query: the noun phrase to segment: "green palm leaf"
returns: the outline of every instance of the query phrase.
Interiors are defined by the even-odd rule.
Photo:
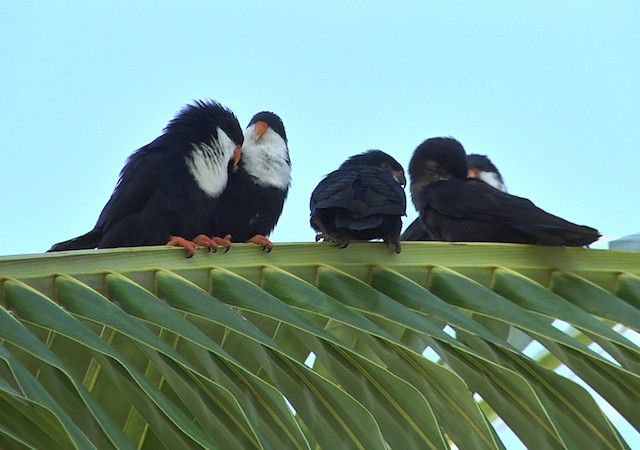
[[[493,425],[499,417],[528,448],[632,448],[634,436],[620,435],[591,392],[597,393],[636,429],[640,431],[640,350],[635,332],[640,329],[640,253],[492,244],[405,243],[399,256],[377,243],[361,243],[342,250],[323,244],[280,244],[269,255],[252,245],[236,245],[227,255],[202,252],[187,260],[179,249],[159,248],[121,249],[0,258],[0,448],[105,448],[310,449],[314,448],[395,449],[484,449],[509,448],[513,442]],[[557,373],[558,363],[571,370],[581,383]],[[544,350],[533,355],[525,346],[531,341]]]

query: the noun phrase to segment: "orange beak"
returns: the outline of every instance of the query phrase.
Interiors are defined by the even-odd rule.
[[[269,127],[267,123],[263,121],[257,121],[255,124],[255,133],[257,138],[259,138],[266,132]]]
[[[234,166],[237,166],[241,158],[241,146],[236,146],[236,147],[233,152],[233,156]]]

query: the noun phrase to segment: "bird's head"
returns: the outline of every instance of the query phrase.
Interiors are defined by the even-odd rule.
[[[380,168],[388,171],[397,182],[403,187],[407,184],[403,167],[390,155],[380,150],[373,149],[350,157],[340,167],[341,169],[353,167],[371,166]]]
[[[424,187],[431,183],[452,178],[466,179],[468,170],[466,158],[466,153],[462,144],[452,137],[435,137],[423,141],[415,150],[411,158],[409,165],[409,173],[411,181],[411,193],[414,204],[420,203],[420,193]]]
[[[282,190],[287,190],[290,184],[291,164],[288,151],[286,131],[282,120],[277,114],[267,111],[263,111],[254,115],[250,121],[244,133],[244,143],[242,148],[243,158],[243,167],[253,178],[254,182],[264,186],[276,187]]]
[[[507,192],[507,188],[501,175],[497,168],[486,155],[474,154],[467,155],[468,172],[467,176],[470,178],[480,179],[491,186],[504,192]]]
[[[283,122],[277,114],[267,111],[263,111],[254,115],[250,121],[245,132],[245,139],[251,139],[257,141],[262,139],[266,140],[271,137],[269,133],[274,133],[280,137],[284,142],[285,146],[287,145],[287,138]]]
[[[224,155],[237,164],[241,157],[241,148],[244,138],[241,127],[236,116],[231,110],[212,100],[198,100],[191,104],[186,105],[170,122],[165,129],[165,134],[190,146],[199,147],[203,145],[217,147]]]

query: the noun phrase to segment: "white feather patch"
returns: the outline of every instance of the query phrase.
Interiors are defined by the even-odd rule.
[[[507,192],[507,187],[496,173],[492,172],[479,171],[479,178],[486,183],[497,189],[501,190],[503,192]]]
[[[258,185],[266,187],[274,187],[280,189],[285,190],[290,186],[291,178],[291,170],[287,145],[282,137],[270,128],[260,137],[256,137],[255,124],[246,129],[244,137],[244,143],[242,149],[242,164],[245,169],[255,180]]]
[[[219,196],[227,185],[228,179],[227,166],[232,157],[236,145],[221,128],[217,128],[218,138],[207,143],[192,144],[193,151],[185,157],[186,163],[198,186],[208,195],[214,198]]]

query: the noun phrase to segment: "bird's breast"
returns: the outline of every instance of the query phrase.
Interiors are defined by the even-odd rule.
[[[194,145],[192,150],[185,158],[188,169],[198,186],[210,197],[215,198],[219,196],[227,185],[228,178],[227,167],[227,161],[215,147],[206,144]]]

